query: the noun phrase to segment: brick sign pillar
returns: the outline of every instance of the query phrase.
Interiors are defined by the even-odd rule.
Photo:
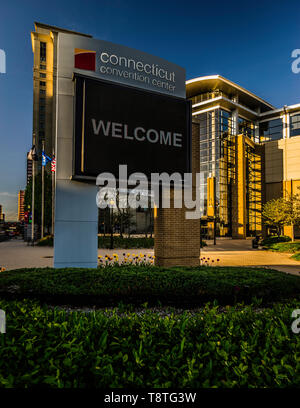
[[[189,210],[185,208],[174,208],[174,194],[176,198],[176,190],[172,189],[170,194],[171,202],[170,208],[157,208],[154,212],[154,224],[155,244],[154,248],[156,265],[161,266],[199,266],[200,262],[200,219],[186,219],[185,214]],[[199,139],[199,124],[193,122],[192,131],[192,169],[193,175],[198,172],[200,168]],[[195,177],[193,177],[193,199],[195,199]]]

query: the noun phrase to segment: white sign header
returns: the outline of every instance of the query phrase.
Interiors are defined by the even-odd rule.
[[[71,34],[59,33],[58,46],[58,65],[59,75],[71,75],[75,72],[93,77],[136,87],[177,97],[186,98],[185,83],[185,69],[177,65],[155,56],[131,48],[101,40]]]

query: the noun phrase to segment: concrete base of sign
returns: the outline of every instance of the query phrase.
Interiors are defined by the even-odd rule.
[[[98,209],[96,205],[96,194],[97,190],[96,186],[69,180],[57,180],[56,189],[55,224],[54,255],[54,268],[60,268],[73,267],[96,268],[98,259],[97,257],[98,241]]]

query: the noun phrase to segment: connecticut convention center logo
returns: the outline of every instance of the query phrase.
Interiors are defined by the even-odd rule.
[[[75,68],[86,70],[95,71],[96,69],[96,51],[87,50],[75,48],[74,51]]]

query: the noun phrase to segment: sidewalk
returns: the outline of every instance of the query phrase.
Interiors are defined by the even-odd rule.
[[[300,274],[300,262],[289,258],[293,254],[285,253],[280,253],[262,250],[260,249],[252,249],[252,239],[243,240],[221,239],[217,239],[217,245],[213,246],[213,241],[207,241],[208,246],[201,249],[201,253],[200,257],[208,257],[215,260],[220,259],[218,266],[260,266],[298,275]]]
[[[9,241],[0,242],[0,268],[4,267],[8,270],[23,268],[53,267],[53,247],[27,246],[27,243],[21,240],[11,240]],[[127,253],[139,255],[141,253],[148,255],[154,255],[154,249],[117,249],[113,250],[105,249],[99,249],[97,254],[102,256],[109,255],[118,254],[121,261],[123,258],[123,253]]]
[[[210,261],[214,259],[216,265],[216,259],[220,259],[218,266],[256,266],[269,268],[298,275],[300,274],[300,262],[295,260],[290,259],[291,254],[283,253],[277,253],[269,251],[257,250],[252,250],[251,240],[242,240],[218,239],[215,247],[212,241],[208,241],[208,246],[201,249],[200,257],[209,257]],[[21,268],[44,267],[53,267],[53,248],[49,247],[29,246],[21,240],[11,240],[0,243],[0,267],[4,267],[8,270]],[[122,260],[124,253],[154,255],[154,249],[117,249],[113,250],[105,249],[99,249],[98,254],[103,256],[117,253]]]

